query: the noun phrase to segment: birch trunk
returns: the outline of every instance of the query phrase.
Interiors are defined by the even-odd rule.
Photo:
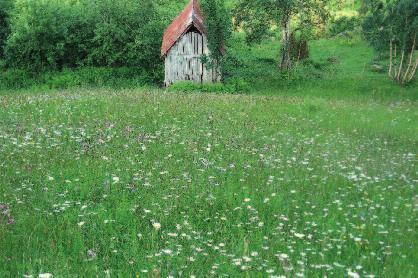
[[[283,70],[288,70],[290,69],[292,65],[291,54],[291,35],[290,18],[288,18],[283,21],[282,27],[282,31],[283,35],[282,40],[281,59],[280,68]]]

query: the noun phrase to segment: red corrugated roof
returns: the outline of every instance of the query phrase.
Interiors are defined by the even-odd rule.
[[[163,41],[161,51],[161,56],[164,56],[184,33],[188,31],[191,26],[193,26],[199,30],[202,34],[206,34],[204,23],[204,17],[201,9],[197,0],[191,0],[185,8],[174,20],[167,28],[164,33]]]

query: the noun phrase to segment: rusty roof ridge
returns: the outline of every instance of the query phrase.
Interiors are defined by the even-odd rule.
[[[192,20],[194,20],[195,14],[195,3],[196,5],[195,0],[191,0],[192,2],[192,12],[191,17],[192,15]]]

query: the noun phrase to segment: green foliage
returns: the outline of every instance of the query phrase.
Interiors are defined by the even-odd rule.
[[[166,27],[172,21],[187,4],[190,0],[154,0],[154,2],[157,6],[159,11],[160,16],[160,20]]]
[[[22,0],[17,2],[16,7],[12,15],[11,22],[11,35],[7,42],[6,49],[6,56],[9,66],[23,68],[31,70],[59,69],[65,66],[75,66],[83,63],[91,47],[92,25],[88,12],[85,6],[71,2],[60,2],[52,0],[33,1],[27,0]]]
[[[334,12],[348,11],[352,12],[357,11],[362,9],[366,0],[330,0],[329,3],[329,5]]]
[[[387,79],[385,74],[372,72],[369,65],[375,55],[373,49],[362,39],[360,34],[353,32],[351,39],[343,36],[337,36],[333,38],[324,38],[310,42],[310,58],[300,62],[296,62],[290,71],[277,72],[277,55],[281,47],[278,40],[265,40],[259,45],[248,46],[244,35],[235,33],[231,41],[231,46],[228,52],[230,57],[227,68],[228,78],[235,78],[245,80],[250,86],[250,92],[257,94],[262,94],[298,96],[304,96],[309,95],[321,97],[346,97],[372,94],[377,98],[388,96],[395,98],[406,96],[416,98],[418,94],[414,94],[416,83],[412,84],[402,92],[397,86]],[[387,68],[386,60],[383,66]]]
[[[226,9],[224,0],[206,0],[202,2],[203,13],[204,12],[208,41],[208,46],[211,53],[212,58],[216,60],[220,60],[223,56],[225,51],[225,47],[228,43],[232,33],[232,17],[228,10]]]
[[[205,21],[208,41],[208,47],[210,51],[210,57],[207,57],[206,63],[208,68],[219,66],[223,77],[227,75],[225,68],[226,59],[228,59],[226,47],[228,46],[232,31],[232,16],[226,8],[224,0],[206,0],[202,2],[202,6],[205,17]],[[214,63],[211,61],[217,61]]]
[[[237,78],[245,80],[253,86],[258,86],[263,84],[266,86],[271,86],[277,82],[282,85],[290,82],[290,80],[296,81],[297,80],[302,81],[310,78],[304,72],[297,68],[303,67],[301,63],[295,63],[296,68],[279,74],[277,71],[277,53],[279,52],[280,46],[277,40],[266,40],[261,44],[257,46],[248,46],[245,41],[245,38],[241,35],[235,35],[231,41],[232,46],[228,54],[229,56],[228,63],[226,63],[226,67],[228,75],[228,79],[232,79]],[[294,78],[297,70],[298,72],[298,77]]]
[[[327,7],[329,0],[322,1],[308,0],[266,0],[240,0],[235,10],[236,22],[236,27],[241,27],[246,31],[248,43],[258,43],[263,39],[271,36],[276,27],[282,27],[290,21],[292,21],[296,29],[307,28],[313,28],[325,22],[329,17],[329,11]]]
[[[237,28],[243,28],[246,33],[246,40],[249,44],[256,43],[260,43],[263,39],[271,36],[272,25],[281,26],[282,11],[279,7],[275,5],[270,1],[261,1],[241,0],[236,7],[234,11],[234,14],[236,18],[235,24]]]
[[[356,17],[351,17],[343,16],[331,21],[328,28],[328,35],[331,36],[335,36],[341,34],[345,32],[350,32],[354,31],[357,27],[359,27],[361,23],[360,18]]]
[[[14,90],[19,89],[30,88],[38,84],[39,84],[40,81],[38,77],[32,74],[25,70],[17,69],[10,69],[6,71],[0,71],[0,89]]]
[[[418,25],[418,2],[414,0],[390,0],[386,1],[368,1],[366,13],[363,24],[364,35],[366,39],[377,51],[382,56],[390,56],[388,75],[396,82],[401,85],[407,84],[413,81],[416,73],[416,67],[418,64],[418,58],[416,58],[415,51],[418,47],[417,39]]]
[[[363,24],[364,36],[375,49],[379,51],[385,51],[389,50],[391,39],[398,49],[407,51],[411,49],[414,39],[417,35],[418,27],[418,2],[414,0],[404,0],[372,1],[368,0],[366,7],[367,9]]]
[[[330,15],[328,7],[329,0],[322,1],[310,0],[241,0],[235,9],[236,21],[236,27],[245,29],[247,36],[246,38],[248,43],[260,43],[262,39],[270,37],[273,31],[277,31],[277,27],[281,28],[283,35],[281,54],[281,60],[280,65],[283,70],[287,70],[292,67],[291,46],[291,35],[294,29],[301,30],[305,36],[304,40],[308,40],[312,31],[316,26],[323,25]],[[277,33],[275,37],[280,37]]]
[[[306,59],[301,61],[290,71],[283,73],[283,75],[288,81],[292,82],[302,82],[306,83],[309,82],[313,82],[316,80],[323,80],[327,76],[334,70],[336,70],[336,67],[334,63],[328,60],[323,60],[317,61],[310,59]]]
[[[157,9],[151,0],[91,1],[86,0],[74,1],[66,1],[44,0],[40,1],[20,0],[17,4],[11,20],[12,34],[7,42],[6,55],[9,66],[23,68],[31,70],[42,70],[61,69],[65,67],[76,67],[81,65],[123,67],[133,67],[146,68],[157,76],[161,70],[161,61],[159,55],[163,26],[158,19]]]
[[[114,67],[125,66],[137,66],[152,69],[159,63],[159,50],[162,40],[162,31],[163,27],[158,18],[157,10],[152,0],[133,1],[129,0],[114,1],[110,0],[105,0],[92,3],[91,9],[96,9],[94,21],[95,25],[93,43],[93,50],[90,54],[89,59],[90,64],[97,66],[110,66]]]
[[[305,34],[302,32],[295,32],[291,34],[290,42],[291,56],[291,57],[293,61],[300,61],[309,58],[310,53],[309,50],[308,40],[306,38]]]
[[[162,79],[162,60],[158,57],[163,29],[184,6],[188,0],[176,1],[141,1],[125,0],[114,2],[110,1],[64,0],[66,1],[46,0],[38,1],[18,0],[16,9],[12,13],[13,33],[8,42],[8,62],[9,70],[1,74],[0,80],[2,88],[26,88],[34,86],[44,86],[54,88],[67,88],[73,86],[129,86],[148,82],[159,83]],[[351,52],[367,52],[367,47],[357,48],[361,42],[354,32],[346,32],[349,36],[339,37],[334,40],[313,41],[309,44],[316,46],[311,52],[311,58],[303,63],[294,62],[295,68],[279,74],[277,70],[277,55],[283,47],[278,38],[278,29],[283,20],[281,14],[278,10],[275,17],[271,17],[273,12],[266,8],[274,2],[266,1],[215,1],[201,0],[202,7],[207,15],[209,35],[210,47],[214,49],[215,55],[221,55],[219,46],[223,39],[228,48],[227,55],[220,58],[223,79],[228,87],[235,83],[237,88],[215,89],[219,91],[236,92],[248,87],[239,85],[245,82],[258,89],[275,91],[307,85],[325,79],[328,84],[334,84],[335,71],[343,70],[343,76],[352,76],[352,72],[337,63],[327,65],[328,57],[334,57],[339,62],[345,54],[357,63],[354,72],[364,71],[364,65],[369,63],[373,56],[363,54],[370,59],[358,61]],[[302,9],[293,13],[292,24],[292,33],[296,42],[313,37],[306,22],[317,19],[320,13],[313,15],[308,11],[306,21],[302,19],[304,13]],[[237,19],[244,20],[238,25],[246,30],[246,37],[239,31],[231,37],[229,9],[239,3],[234,12],[243,11],[248,13],[239,13]],[[259,34],[260,43],[250,46],[245,43],[251,35],[248,28],[259,19],[265,25]],[[333,33],[352,28],[352,19],[344,18],[336,21],[330,27]],[[35,72],[46,71],[42,75],[10,69],[14,66]],[[299,52],[294,46],[291,51],[291,57],[297,57]],[[348,53],[336,55],[335,49],[349,51]],[[0,59],[0,70],[5,69],[4,62]],[[283,1],[289,4],[296,5],[299,1]],[[347,78],[339,81],[345,84],[350,84]],[[348,7],[351,2],[346,0],[343,7]],[[320,59],[317,54],[319,47],[322,51]],[[322,10],[321,5],[310,7]],[[128,74],[119,73],[127,70],[132,72]],[[117,83],[116,76],[123,81]],[[362,1],[356,1],[356,8]],[[363,78],[359,84],[366,82]],[[257,89],[247,88],[253,92]],[[0,1],[0,5],[7,3]],[[386,69],[388,63],[384,62]]]
[[[12,0],[1,0],[0,3],[0,59],[4,57],[4,47],[6,40],[10,33],[9,20],[9,14],[12,7]]]

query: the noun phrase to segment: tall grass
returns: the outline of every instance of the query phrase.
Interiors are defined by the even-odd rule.
[[[202,276],[304,276],[308,277],[360,275],[414,277],[417,272],[416,154],[418,117],[415,102],[404,100],[383,103],[370,98],[333,99],[295,96],[252,96],[204,93],[198,94],[151,91],[98,89],[79,89],[42,93],[25,93],[0,96],[0,201],[5,209],[0,216],[0,277],[18,277],[49,272],[57,277],[80,276]]]

